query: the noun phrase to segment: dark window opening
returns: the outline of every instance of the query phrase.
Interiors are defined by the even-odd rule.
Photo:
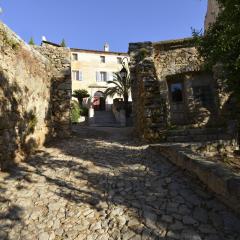
[[[172,102],[178,103],[183,102],[183,87],[182,83],[173,83],[175,84],[171,84],[170,88],[171,90]]]
[[[101,63],[105,63],[106,61],[106,60],[105,56],[100,56],[100,59]]]
[[[197,100],[197,101],[201,106],[206,107],[211,107],[211,109],[214,105],[214,99],[211,87],[207,86],[201,86],[197,87],[193,87],[193,91],[195,100]]]

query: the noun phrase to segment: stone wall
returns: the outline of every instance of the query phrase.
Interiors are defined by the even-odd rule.
[[[130,60],[130,68],[132,85],[134,128],[137,136],[150,141],[163,140],[168,140],[168,135],[171,130],[187,129],[193,129],[200,128],[207,129],[211,136],[211,128],[217,128],[225,129],[224,135],[231,124],[232,120],[236,119],[236,105],[234,98],[230,98],[231,94],[227,91],[223,72],[222,74],[220,65],[216,65],[212,72],[206,72],[202,70],[202,61],[194,45],[193,38],[170,41],[156,42],[130,43],[129,48]],[[233,133],[229,140],[235,142],[238,136]],[[180,89],[176,94],[175,86]],[[190,139],[195,139],[195,136],[190,136]],[[171,140],[176,136],[171,136]],[[174,99],[176,97],[181,99]]]
[[[164,126],[166,122],[165,115],[161,113],[163,113],[165,109],[161,109],[161,100],[158,96],[160,91],[158,82],[156,72],[153,55],[154,51],[152,42],[145,42],[143,43],[135,43],[129,45],[130,60],[130,70],[132,85],[133,114],[133,120],[136,133],[139,137],[143,138],[147,138],[150,133],[154,134],[154,129],[161,125]]]
[[[182,114],[186,117],[184,124],[198,124],[204,120],[199,118],[199,115],[202,115],[200,108],[194,98],[193,88],[195,87],[194,83],[198,83],[201,85],[204,81],[208,86],[212,80],[212,76],[208,76],[208,73],[201,72],[201,61],[196,50],[192,39],[181,39],[181,40],[158,42],[130,43],[129,50],[131,61],[130,67],[132,82],[133,108],[135,128],[137,135],[146,139],[160,139],[171,123],[171,119],[173,115],[170,108],[169,86],[169,82],[173,82],[176,80],[181,80],[184,86],[184,94],[185,98],[184,105],[184,111]],[[179,113],[175,115],[179,117]],[[210,113],[207,113],[208,118]]]
[[[39,52],[50,60],[53,71],[53,76],[51,82],[51,96],[52,118],[54,126],[54,135],[63,136],[61,137],[69,136],[70,132],[70,126],[69,122],[70,116],[70,103],[72,91],[71,70],[71,56],[70,49],[61,47],[55,44],[52,44],[48,42],[43,42],[41,47],[35,46],[35,47]]]
[[[37,50],[23,42],[19,37],[0,21],[0,46],[1,50],[0,55],[0,169],[4,169],[11,164],[22,160],[36,148],[44,143],[46,139],[56,136],[60,133],[69,133],[69,109],[70,99],[69,90],[71,93],[70,62],[67,52],[68,50],[55,47],[54,52],[60,54],[51,57],[47,54],[42,54],[39,52],[52,52],[43,47]]]

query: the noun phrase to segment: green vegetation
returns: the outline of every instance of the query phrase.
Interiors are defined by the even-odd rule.
[[[138,61],[142,61],[143,60],[147,57],[149,53],[147,49],[145,48],[141,48],[138,53],[137,58]]]
[[[83,116],[88,117],[88,112],[89,112],[88,108],[85,107],[81,107],[80,110],[80,115]]]
[[[38,120],[37,122],[37,118],[35,114],[33,113],[31,113],[29,117],[28,128],[28,132],[33,133],[37,124]]]
[[[35,45],[35,43],[33,37],[31,37],[29,43],[29,45]]]
[[[71,105],[70,118],[72,123],[77,123],[80,117],[80,109],[79,104],[78,102],[73,100],[71,103]]]
[[[66,47],[66,44],[65,39],[62,39],[62,41],[60,45],[62,47]]]
[[[107,88],[105,92],[103,93],[107,96],[111,96],[112,97],[116,94],[122,97],[123,97],[124,102],[124,106],[126,114],[126,115],[128,118],[129,108],[128,100],[131,86],[130,75],[128,74],[129,75],[125,78],[122,77],[120,73],[115,73],[113,77],[113,80],[106,83],[110,84],[114,85],[112,86]]]
[[[240,78],[239,80],[240,72],[240,30],[239,26],[240,20],[240,0],[217,0],[221,8],[221,11],[216,21],[208,30],[205,35],[195,31],[192,32],[195,38],[198,49],[205,62],[205,67],[211,70],[218,62],[222,65],[224,76],[222,76],[226,81],[227,87],[230,92],[234,92],[240,101]]]
[[[72,123],[77,123],[80,117],[83,116],[88,117],[88,109],[85,107],[80,107],[78,101],[73,100],[71,101],[71,105],[70,118]]]
[[[18,42],[13,39],[8,37],[7,33],[5,31],[1,32],[1,33],[3,40],[3,42],[4,44],[9,46],[14,50],[18,50],[18,49],[20,45]]]
[[[74,90],[73,94],[71,95],[76,98],[77,98],[78,102],[80,107],[82,107],[83,98],[86,98],[90,96],[87,90],[83,89],[78,89],[80,90]]]

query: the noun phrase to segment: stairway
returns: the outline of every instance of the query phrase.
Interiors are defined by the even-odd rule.
[[[115,118],[112,112],[110,111],[95,111],[94,114],[94,124],[91,124],[91,126],[102,127],[119,127],[121,126],[117,123]]]

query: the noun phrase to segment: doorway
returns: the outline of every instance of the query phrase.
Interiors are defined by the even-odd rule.
[[[174,124],[185,124],[186,122],[186,117],[184,93],[184,82],[182,81],[171,81],[168,83],[169,89],[169,95],[170,109],[171,123]]]
[[[94,101],[93,103],[95,112],[96,111],[105,111],[106,107],[106,100],[103,92],[99,91],[97,91],[94,95]]]

